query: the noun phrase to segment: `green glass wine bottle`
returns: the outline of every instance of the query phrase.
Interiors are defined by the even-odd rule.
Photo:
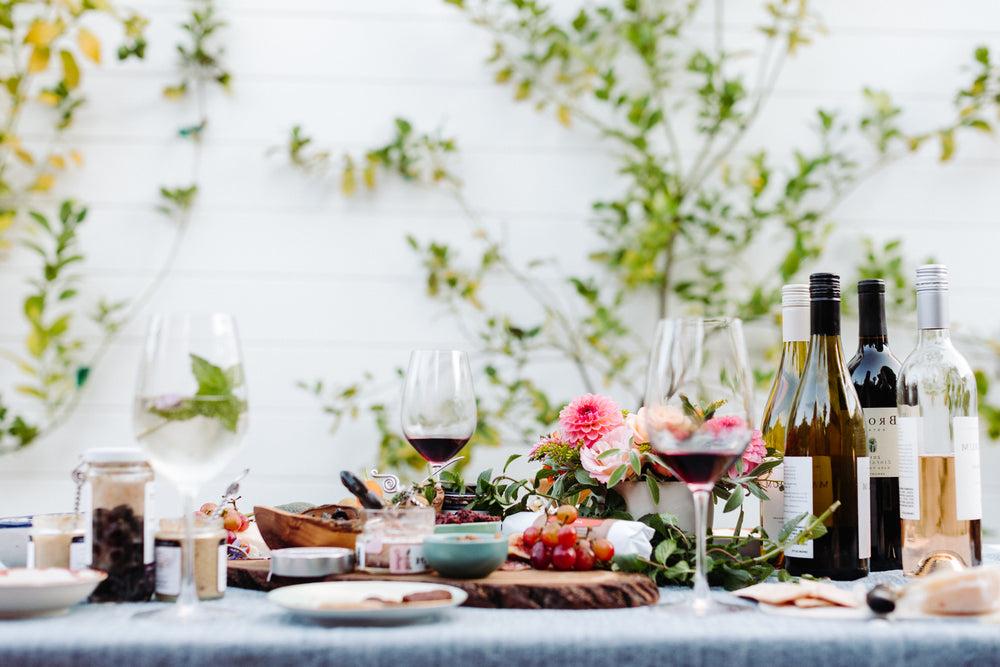
[[[789,520],[803,514],[821,515],[836,501],[841,505],[825,520],[826,534],[804,544],[791,546],[785,552],[787,570],[794,575],[806,574],[850,581],[868,574],[871,543],[869,469],[862,409],[845,362],[840,333],[840,281],[836,274],[818,273],[810,275],[810,339],[806,363],[790,414],[784,461],[784,514]]]

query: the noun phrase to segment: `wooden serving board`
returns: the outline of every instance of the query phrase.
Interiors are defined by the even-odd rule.
[[[659,598],[658,589],[650,578],[645,575],[618,573],[601,570],[582,572],[562,572],[527,569],[516,571],[497,571],[482,579],[447,579],[432,573],[417,575],[380,575],[358,572],[327,577],[329,581],[356,581],[389,579],[405,581],[416,581],[451,585],[465,590],[469,596],[465,606],[489,608],[554,609],[594,609],[635,607],[656,604]],[[229,561],[228,586],[266,591],[278,587],[272,582],[268,582],[269,561],[265,560]]]

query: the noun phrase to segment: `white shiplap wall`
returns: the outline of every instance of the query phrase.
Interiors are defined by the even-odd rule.
[[[344,200],[327,184],[304,178],[264,152],[283,142],[290,126],[301,121],[321,142],[358,151],[386,138],[394,115],[405,115],[424,128],[443,126],[463,148],[457,168],[476,207],[504,221],[514,251],[523,258],[558,249],[565,267],[581,270],[594,241],[586,224],[592,199],[615,192],[614,164],[587,131],[566,129],[510,99],[510,92],[494,85],[483,63],[490,41],[451,8],[435,0],[231,0],[220,3],[229,25],[224,34],[235,91],[211,96],[198,208],[172,275],[147,310],[231,310],[241,322],[252,401],[251,426],[241,462],[254,470],[244,489],[256,502],[331,501],[343,495],[335,473],[370,462],[375,442],[367,425],[346,425],[334,440],[312,399],[294,388],[295,380],[320,376],[348,382],[367,369],[386,376],[417,345],[461,344],[455,329],[422,298],[419,267],[403,242],[405,232],[465,243],[467,225],[459,212],[441,195],[390,182],[373,195]],[[147,62],[110,65],[85,75],[90,98],[69,138],[86,153],[86,167],[63,181],[62,189],[91,205],[91,216],[84,234],[88,289],[125,299],[150,280],[167,253],[174,231],[152,208],[157,186],[190,181],[190,146],[175,139],[176,128],[191,119],[191,109],[163,102],[159,90],[173,79],[174,52],[185,3],[147,0],[136,5],[152,19]],[[908,111],[905,122],[917,128],[947,117],[951,95],[975,45],[985,42],[1000,50],[1000,4],[986,0],[962,2],[837,0],[818,4],[831,33],[789,63],[765,117],[745,146],[764,145],[775,151],[809,140],[808,122],[816,105],[855,111],[863,84],[887,88]],[[905,236],[912,257],[933,256],[954,266],[954,316],[986,333],[1000,325],[1000,266],[995,261],[1000,193],[1000,148],[990,139],[962,144],[957,161],[941,168],[930,151],[879,174],[842,207],[829,265],[845,269],[858,235]],[[67,475],[79,452],[90,446],[131,444],[130,401],[143,326],[135,324],[126,331],[99,370],[76,418],[56,435],[16,455],[0,458],[0,514],[65,509],[73,498]],[[15,313],[32,262],[18,252],[0,264],[0,313]],[[756,13],[743,1],[728,3],[726,20],[732,44],[754,44]],[[24,331],[18,318],[0,318],[0,345],[18,346]],[[538,370],[567,393],[579,389],[557,363]],[[987,453],[986,484],[1000,468],[996,447]],[[494,297],[515,307],[516,289],[500,284]],[[28,118],[23,130],[30,139],[45,127],[40,119]],[[692,34],[708,40],[711,16],[704,16]],[[0,386],[10,386],[14,371],[0,366]],[[505,453],[487,452],[479,463],[500,459]]]

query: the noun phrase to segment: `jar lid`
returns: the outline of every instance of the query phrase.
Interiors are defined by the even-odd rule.
[[[270,576],[307,577],[321,577],[329,575],[347,573],[353,571],[355,563],[354,551],[339,547],[295,547],[275,550],[271,552]]]
[[[144,463],[148,461],[148,457],[141,449],[133,447],[102,447],[100,448],[92,448],[85,451],[83,455],[83,461],[90,463]]]

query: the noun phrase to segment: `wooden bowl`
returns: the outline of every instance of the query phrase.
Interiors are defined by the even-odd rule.
[[[271,550],[292,547],[323,547],[330,546],[354,549],[356,539],[362,529],[363,521],[357,508],[338,505],[325,505],[308,510],[303,513],[291,513],[273,507],[254,506],[254,516],[264,542]],[[324,514],[328,515],[338,511],[343,512],[349,518],[343,519],[323,518]]]

